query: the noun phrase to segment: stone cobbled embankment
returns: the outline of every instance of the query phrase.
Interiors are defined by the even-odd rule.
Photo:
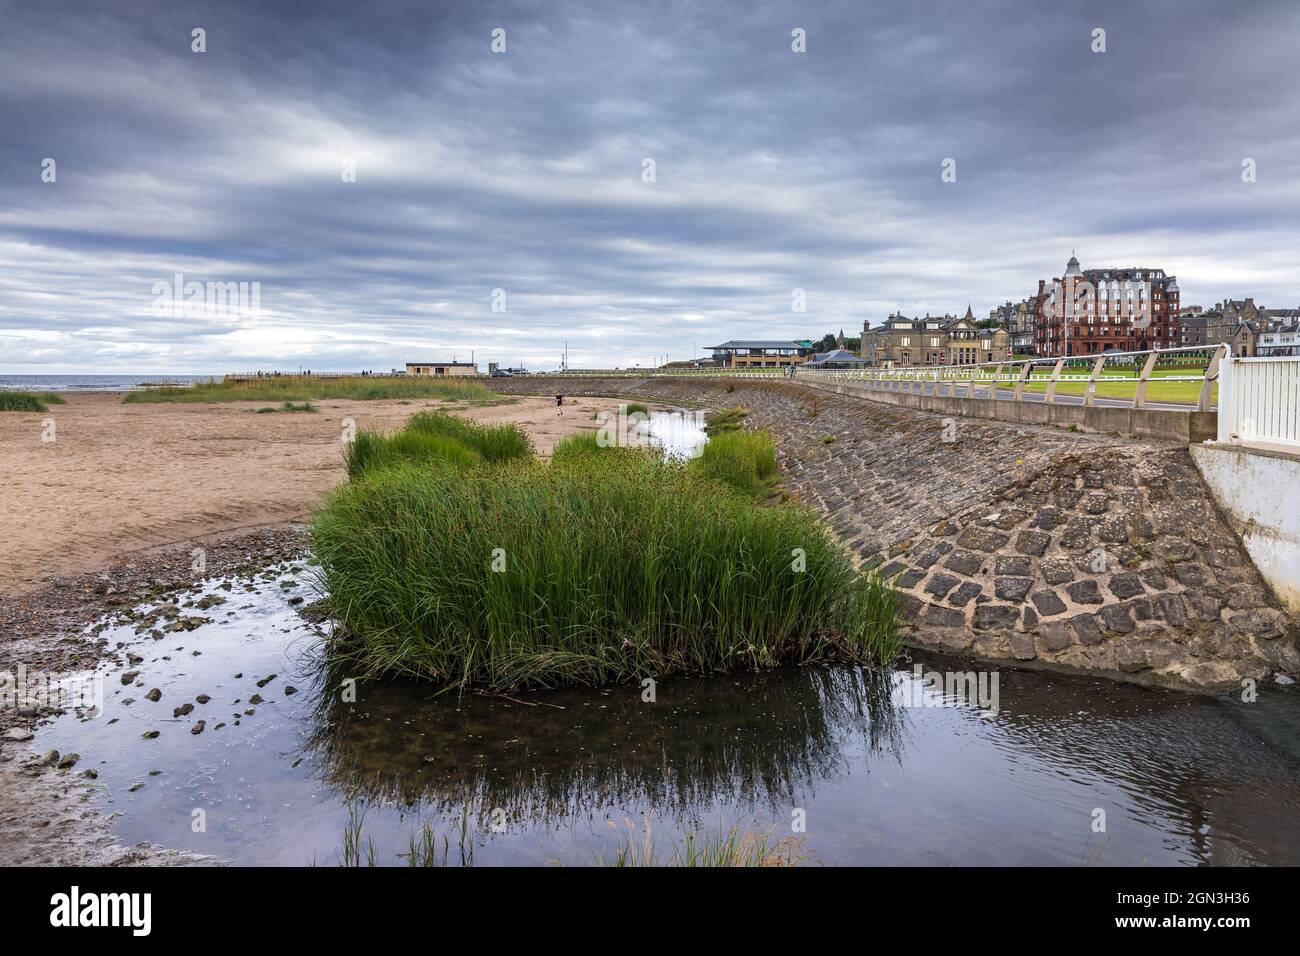
[[[890,578],[901,593],[900,616],[912,643],[985,659],[1099,674],[1150,684],[1216,690],[1300,669],[1295,624],[1265,584],[1220,514],[1184,447],[966,418],[949,418],[782,382],[650,379],[519,379],[493,384],[505,393],[626,396],[709,408],[745,407],[748,427],[767,428],[776,438],[788,493],[820,507],[830,525],[865,564]]]

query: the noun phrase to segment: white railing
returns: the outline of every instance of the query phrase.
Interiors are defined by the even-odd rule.
[[[750,378],[854,384],[876,389],[972,399],[1025,401],[1027,395],[1041,395],[1042,402],[1057,403],[1058,394],[1076,393],[1084,406],[1094,406],[1099,386],[1108,386],[1113,394],[1100,396],[1108,401],[1126,402],[1137,408],[1146,408],[1151,401],[1204,411],[1212,409],[1221,360],[1228,354],[1228,346],[1199,346],[1112,354],[1014,360],[973,365],[830,370],[796,366],[792,376],[788,368],[752,369],[709,368],[695,369],[577,370],[537,374],[567,377],[685,377]],[[1157,384],[1157,397],[1149,400],[1150,385]]]
[[[1300,357],[1229,357],[1223,362],[1218,425],[1218,442],[1293,453],[1300,451]]]

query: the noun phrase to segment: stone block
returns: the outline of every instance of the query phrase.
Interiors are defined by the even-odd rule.
[[[1038,612],[1044,616],[1049,616],[1064,613],[1067,609],[1064,603],[1054,591],[1041,591],[1033,594],[1031,599]]]
[[[1138,575],[1133,572],[1124,572],[1112,576],[1107,584],[1108,588],[1117,598],[1124,600],[1144,593],[1144,589]]]
[[[1051,535],[1044,532],[1031,530],[1024,530],[1019,533],[1016,542],[1016,550],[1024,555],[1041,556],[1045,553],[1051,542]]]
[[[1102,604],[1103,600],[1096,581],[1089,579],[1085,579],[1070,584],[1065,589],[1073,602],[1077,604]]]

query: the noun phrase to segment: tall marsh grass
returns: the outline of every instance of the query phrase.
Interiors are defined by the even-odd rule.
[[[352,376],[332,378],[313,376],[281,376],[261,379],[211,381],[188,386],[168,386],[140,389],[126,393],[124,403],[201,403],[239,401],[269,401],[276,402],[338,399],[369,400],[433,398],[445,400],[490,400],[494,396],[483,384],[473,380],[454,378],[417,378]]]
[[[756,497],[763,497],[770,493],[777,478],[776,451],[774,441],[766,431],[724,431],[714,435],[702,448],[700,454],[689,462],[688,469],[710,478],[724,482],[737,491]]]
[[[362,429],[345,448],[344,455],[349,478],[355,480],[371,470],[403,463],[464,469],[485,463],[496,463],[516,459],[530,459],[533,453],[531,441],[518,425],[482,425],[435,410],[426,410],[413,415],[401,430],[389,435]]]
[[[534,687],[602,683],[681,672],[700,673],[829,657],[887,660],[897,652],[892,593],[877,577],[858,575],[848,554],[810,510],[791,503],[766,507],[697,471],[636,449],[592,449],[580,438],[561,443],[549,466],[530,457],[453,468],[384,459],[356,468],[355,480],[331,493],[313,519],[312,537],[331,611],[345,627],[331,651],[350,658],[364,674],[409,674],[443,686]]]

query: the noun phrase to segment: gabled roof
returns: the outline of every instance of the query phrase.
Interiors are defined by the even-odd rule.
[[[836,349],[831,351],[817,355],[813,360],[806,363],[804,367],[823,365],[848,363],[855,364],[872,364],[870,361],[844,349]]]

